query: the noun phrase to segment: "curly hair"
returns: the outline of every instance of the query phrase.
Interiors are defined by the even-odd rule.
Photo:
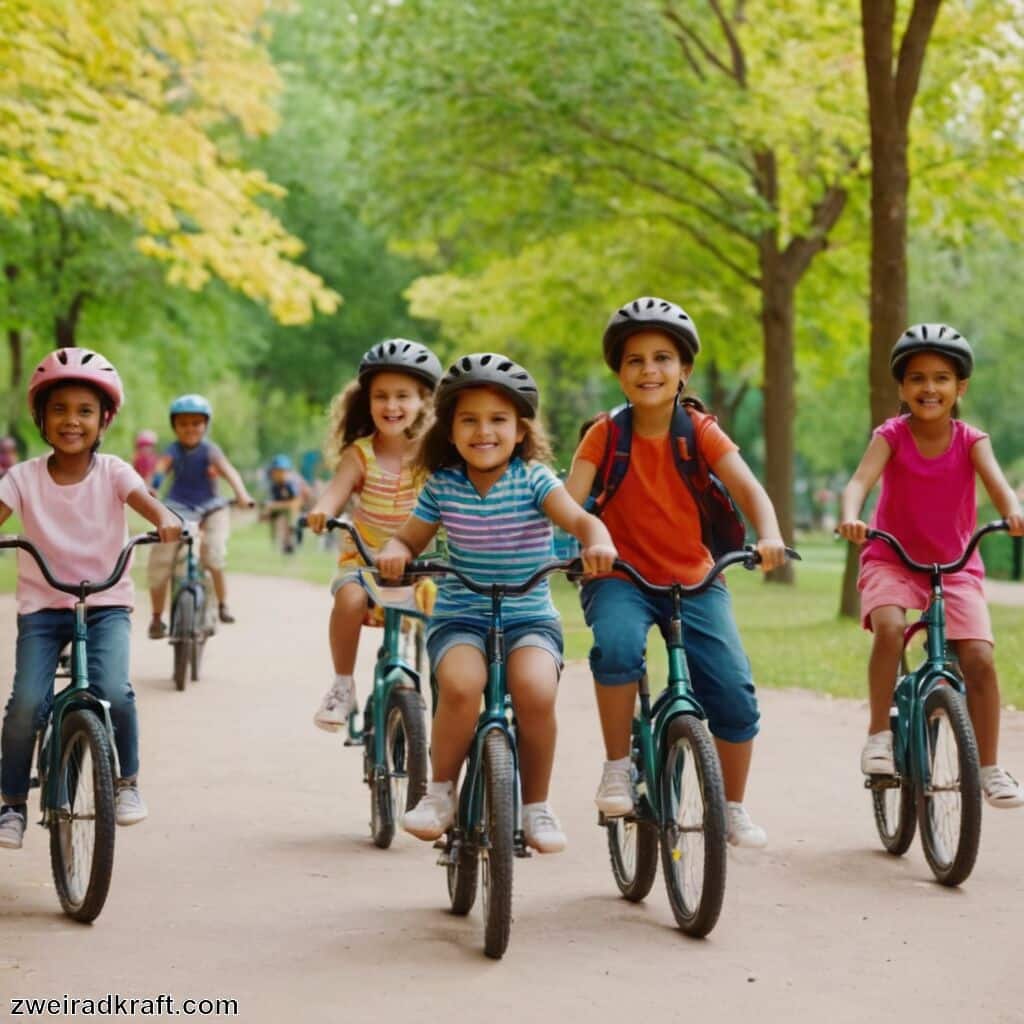
[[[435,409],[435,418],[425,433],[414,467],[427,475],[444,468],[462,466],[465,461],[451,440],[454,417],[461,396],[478,388],[468,387],[461,390],[454,400],[445,403],[439,411]],[[551,463],[553,456],[546,430],[539,419],[528,419],[517,415],[517,426],[525,429],[523,440],[516,445],[512,457],[518,457],[526,462],[535,461]],[[481,383],[478,389],[486,389],[506,398],[502,391]]]
[[[325,462],[331,470],[336,468],[345,449],[359,438],[372,436],[377,428],[373,421],[370,408],[370,386],[373,376],[351,382],[332,399],[328,413],[328,430],[323,449]],[[420,436],[430,420],[432,391],[426,384],[411,376],[407,375],[415,384],[423,401],[423,406],[414,423],[404,431],[411,441]]]

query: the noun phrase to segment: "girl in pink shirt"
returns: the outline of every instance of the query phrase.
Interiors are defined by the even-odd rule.
[[[103,435],[122,403],[123,391],[118,372],[101,354],[69,347],[52,352],[37,368],[30,382],[28,398],[35,422],[52,453],[14,465],[0,481],[0,524],[14,512],[22,520],[23,534],[40,550],[56,578],[63,581],[99,580],[107,578],[126,540],[125,503],[151,522],[165,542],[180,537],[180,521],[151,495],[136,471],[117,457],[97,453]],[[19,551],[18,626],[15,675],[0,734],[0,847],[20,849],[24,835],[32,755],[37,731],[45,717],[60,652],[72,640],[74,597],[50,588],[31,557]],[[129,680],[130,613],[135,592],[127,574],[112,589],[89,596],[87,614],[90,689],[110,703],[121,776],[117,781],[116,812],[118,825],[136,824],[148,815],[137,786],[138,732],[134,693]]]
[[[894,534],[914,560],[925,563],[951,562],[960,557],[976,527],[975,473],[979,475],[994,505],[1008,522],[1012,536],[1024,535],[1024,520],[1019,502],[1000,469],[987,435],[955,418],[973,367],[973,354],[968,342],[951,327],[925,323],[908,329],[892,351],[890,362],[905,412],[879,426],[843,495],[840,535],[864,546],[858,583],[864,626],[875,634],[869,665],[870,716],[869,733],[860,761],[865,775],[894,773],[889,715],[895,678],[902,651],[906,609],[925,609],[930,597],[929,578],[906,568],[882,541],[865,542],[868,526],[858,517],[866,497],[880,476],[883,487],[870,526]],[[968,704],[979,747],[983,790],[988,804],[1003,808],[1024,806],[1024,788],[997,763],[1000,697],[993,655],[993,635],[983,587],[984,568],[977,550],[960,573],[944,576],[948,638],[955,648],[967,689]]]

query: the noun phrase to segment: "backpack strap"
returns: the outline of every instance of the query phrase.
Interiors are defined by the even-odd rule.
[[[610,413],[603,413],[600,421],[607,422],[607,431],[604,456],[596,474],[587,506],[587,510],[598,516],[617,491],[623,480],[629,467],[630,452],[632,436],[632,409],[627,405]]]
[[[702,496],[707,489],[709,483],[707,466],[700,459],[695,427],[686,404],[677,401],[674,408],[671,424],[672,452],[678,473],[691,495],[700,517],[702,537],[702,542],[710,550],[712,546],[712,530]]]

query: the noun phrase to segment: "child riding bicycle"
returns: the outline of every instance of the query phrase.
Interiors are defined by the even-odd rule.
[[[56,577],[63,580],[101,580],[108,575],[122,549],[127,531],[125,503],[152,523],[165,542],[180,537],[180,520],[150,495],[140,475],[118,457],[97,453],[103,437],[123,401],[123,388],[117,371],[101,354],[82,348],[63,348],[51,353],[39,364],[29,383],[28,400],[36,425],[53,452],[15,465],[0,481],[0,524],[14,512],[21,518],[24,534],[44,556]],[[50,588],[33,560],[19,552],[18,629],[15,676],[0,735],[0,847],[20,849],[25,829],[32,756],[37,729],[46,716],[61,651],[72,640],[75,597]],[[148,813],[138,789],[138,728],[134,694],[129,677],[130,614],[135,596],[132,581],[126,576],[110,590],[88,597],[88,672],[91,690],[110,703],[121,775],[116,784],[116,817],[119,825],[141,822]]]
[[[173,482],[166,499],[184,512],[202,512],[204,507],[217,499],[216,476],[222,475],[233,489],[240,504],[248,508],[255,504],[238,472],[218,446],[206,437],[212,417],[212,406],[201,394],[187,394],[174,399],[169,408],[170,424],[177,438],[158,460],[153,480],[153,489],[158,491],[167,473],[173,473]],[[225,506],[207,517],[202,526],[201,561],[211,574],[218,603],[219,620],[225,624],[236,620],[228,610],[225,568],[230,512]],[[148,634],[151,639],[162,639],[168,632],[162,613],[167,599],[168,585],[173,569],[176,547],[169,545],[154,546],[150,554],[148,569],[152,616]]]
[[[384,577],[400,577],[408,561],[423,551],[441,526],[445,527],[451,565],[480,583],[522,581],[552,557],[552,522],[579,539],[588,571],[607,571],[617,555],[606,528],[574,503],[544,461],[551,456],[538,416],[539,395],[532,377],[520,366],[500,354],[484,353],[458,358],[441,381],[435,397],[435,420],[424,440],[418,463],[429,476],[411,517],[379,554],[378,565]],[[456,813],[455,784],[474,734],[487,675],[484,644],[491,618],[491,602],[446,576],[439,585],[438,598],[427,634],[427,649],[440,692],[431,735],[432,781],[424,798],[402,819],[405,830],[424,840],[438,839],[452,824]],[[510,691],[519,726],[518,740],[523,786],[523,828],[526,842],[540,852],[557,852],[565,848],[566,838],[547,800],[557,732],[555,701],[563,651],[561,625],[546,580],[528,594],[506,597],[503,610]]]
[[[294,525],[303,503],[309,495],[309,489],[305,482],[294,469],[291,458],[283,453],[271,457],[267,467],[267,500],[261,505],[261,518],[270,522],[272,540],[286,555],[295,551]]]
[[[863,546],[858,583],[863,626],[874,634],[869,666],[870,717],[867,740],[861,755],[861,769],[867,775],[894,775],[890,707],[904,642],[906,609],[925,609],[931,597],[928,577],[907,569],[881,540],[865,543],[868,526],[859,517],[865,499],[881,476],[882,490],[870,526],[894,535],[919,563],[950,563],[961,555],[976,526],[975,475],[979,475],[991,499],[1015,536],[1024,535],[1024,517],[1018,500],[998,464],[988,435],[958,419],[959,401],[966,392],[974,363],[972,347],[955,329],[943,324],[921,324],[910,327],[894,346],[890,358],[891,371],[898,384],[902,413],[879,426],[843,494],[840,535]],[[966,686],[968,705],[978,744],[985,801],[998,809],[1024,806],[1024,788],[997,763],[1000,697],[993,653],[994,639],[983,586],[984,566],[976,550],[962,571],[943,577],[947,636],[956,652]]]
[[[721,479],[757,532],[761,566],[766,572],[783,564],[785,549],[772,504],[731,440],[698,405],[686,406],[681,398],[701,345],[694,323],[681,308],[663,299],[643,297],[612,314],[603,337],[604,356],[630,403],[632,438],[627,470],[614,497],[599,512],[623,558],[653,583],[697,583],[713,564],[702,526],[702,512],[678,468],[672,425],[680,410],[687,416],[697,452],[688,452]],[[728,591],[721,580],[699,596],[682,604],[687,660],[696,695],[706,711],[721,763],[728,806],[728,839],[734,845],[761,847],[768,841],[765,830],[752,822],[742,804],[759,716],[750,668],[734,620]],[[639,679],[644,674],[646,637],[653,623],[666,629],[671,606],[646,596],[627,580],[614,576],[586,582],[581,594],[586,621],[595,634],[590,657],[607,756],[595,803],[607,817],[630,814],[634,803],[630,761],[630,735]],[[581,504],[591,494],[608,450],[612,419],[604,416],[589,430],[578,448],[567,483],[568,492]]]

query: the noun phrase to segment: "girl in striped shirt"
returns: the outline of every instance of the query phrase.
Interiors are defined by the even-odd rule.
[[[500,354],[484,353],[461,357],[441,380],[435,399],[435,421],[425,436],[418,464],[430,474],[409,520],[385,546],[376,560],[383,577],[399,578],[408,562],[425,549],[441,525],[445,528],[451,564],[481,583],[523,580],[553,556],[552,522],[579,538],[587,571],[609,571],[617,553],[604,524],[578,507],[543,460],[551,455],[537,415],[538,395],[534,381],[524,369]],[[432,782],[418,805],[404,816],[403,828],[420,839],[435,840],[453,823],[456,808],[455,783],[471,743],[486,682],[485,640],[491,617],[490,599],[467,591],[451,576],[439,582],[437,601],[427,635],[427,649],[440,692],[431,735]],[[526,595],[506,597],[503,608],[509,686],[519,726],[519,751],[523,785],[523,825],[526,842],[541,853],[563,850],[566,838],[547,800],[556,739],[555,701],[563,651],[561,625],[545,580]]]
[[[324,531],[327,519],[339,513],[353,496],[359,496],[352,520],[366,545],[376,552],[406,520],[416,500],[419,479],[412,464],[428,414],[430,397],[443,369],[438,358],[419,342],[392,338],[375,345],[361,359],[357,379],[336,397],[332,405],[328,456],[336,461],[336,473],[307,517],[308,526],[317,533]],[[352,540],[346,534],[339,559],[339,572],[332,585],[333,605],[329,629],[334,678],[314,717],[315,725],[329,732],[344,729],[356,699],[353,673],[361,629],[365,621],[374,625],[371,581],[360,572],[361,561]]]

